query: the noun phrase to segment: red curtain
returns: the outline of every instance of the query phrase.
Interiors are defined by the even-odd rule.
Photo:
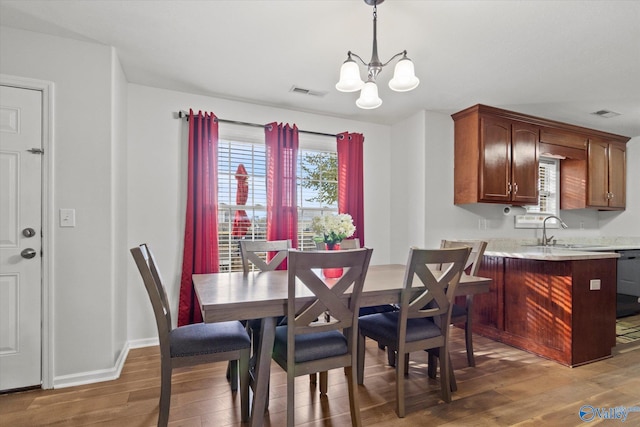
[[[217,186],[218,179],[217,168],[218,134],[218,125],[216,117],[213,113],[204,113],[200,112],[196,115],[190,109],[189,122],[188,183],[183,261],[178,314],[178,326],[202,322],[202,318],[192,281],[192,274],[219,272],[219,262],[217,212],[217,201],[218,197]]]
[[[362,246],[365,246],[364,233],[364,211],[363,188],[363,151],[364,135],[357,133],[351,133],[345,132],[337,135],[338,186],[338,207],[339,213],[349,213],[352,217],[356,228],[353,238],[359,238]]]
[[[299,141],[298,129],[294,124],[293,126],[278,124],[274,122],[265,127],[265,138],[267,154],[267,241],[291,239],[293,247],[297,247],[297,198],[296,194],[297,180],[297,160]],[[280,265],[286,270],[286,262]]]

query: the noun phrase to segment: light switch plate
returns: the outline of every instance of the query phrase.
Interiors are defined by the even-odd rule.
[[[60,227],[75,227],[76,223],[75,222],[75,209],[60,209]]]
[[[599,279],[591,279],[590,282],[590,290],[600,290],[601,288],[601,280]]]

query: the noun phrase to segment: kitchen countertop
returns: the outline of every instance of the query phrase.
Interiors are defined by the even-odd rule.
[[[484,255],[490,256],[538,260],[553,261],[581,260],[611,258],[617,258],[621,256],[615,251],[640,249],[640,240],[633,238],[599,238],[597,239],[573,239],[565,241],[559,241],[554,245],[544,247],[537,245],[535,240],[527,239],[500,239],[490,240]]]
[[[603,248],[598,248],[599,251],[588,250],[583,248],[579,249],[527,246],[522,246],[511,249],[505,250],[486,250],[484,255],[489,256],[538,260],[551,261],[585,260],[592,259],[617,258],[621,255],[615,252],[599,252]]]

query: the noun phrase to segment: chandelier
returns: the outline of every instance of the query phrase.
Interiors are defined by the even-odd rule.
[[[354,92],[360,90],[360,97],[355,101],[358,107],[364,109],[374,109],[380,106],[382,102],[378,95],[378,88],[376,84],[376,79],[382,68],[398,57],[402,56],[395,66],[393,78],[389,82],[389,87],[393,90],[399,92],[407,92],[417,87],[420,81],[415,75],[414,64],[407,56],[406,50],[396,54],[384,64],[379,59],[377,49],[377,4],[381,4],[385,0],[364,0],[366,4],[373,6],[373,40],[372,57],[368,64],[358,55],[349,50],[347,60],[341,65],[339,81],[336,85],[336,89],[343,92]],[[368,69],[368,77],[366,83],[361,79],[358,65],[352,56],[358,59]]]

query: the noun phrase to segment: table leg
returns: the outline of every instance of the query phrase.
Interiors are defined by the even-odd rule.
[[[251,427],[262,427],[264,420],[264,415],[268,396],[270,373],[271,357],[274,343],[276,318],[263,318],[261,325],[261,337],[255,367],[255,384],[252,404],[251,419]]]

